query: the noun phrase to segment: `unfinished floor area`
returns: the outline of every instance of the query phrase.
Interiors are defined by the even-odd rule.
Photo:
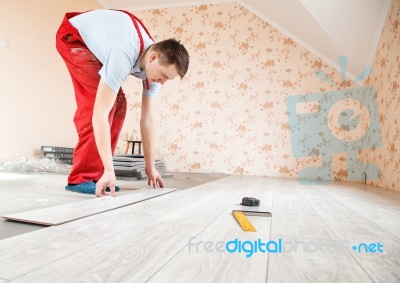
[[[174,177],[166,179],[167,187],[178,189],[170,193],[58,225],[47,227],[19,223],[2,220],[0,225],[0,282],[353,282],[400,282],[400,197],[398,193],[358,183],[311,181],[249,176],[231,176],[220,174],[173,173]],[[0,211],[2,215],[32,211],[44,208],[56,208],[66,204],[90,201],[94,197],[64,191],[65,176],[54,174],[22,174],[0,173]],[[260,199],[262,208],[271,212],[273,217],[248,216],[257,232],[243,232],[232,214],[232,210],[238,209],[243,196],[251,196]],[[148,185],[144,181],[119,183],[122,189],[118,197],[137,193]]]

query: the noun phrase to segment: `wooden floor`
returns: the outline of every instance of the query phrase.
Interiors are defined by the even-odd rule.
[[[127,206],[60,225],[42,229],[0,241],[0,282],[273,282],[400,282],[400,198],[397,194],[359,184],[324,182],[303,182],[294,180],[245,176],[231,176],[189,189],[168,194]],[[272,212],[272,217],[249,217],[258,232],[242,232],[232,215],[232,210],[239,207],[242,196],[251,196],[259,198],[264,207]],[[267,243],[272,250],[278,243],[278,252],[263,253],[255,244]],[[227,252],[226,243],[230,250],[241,247],[241,252]],[[371,250],[367,253],[362,244],[370,245]],[[352,250],[361,244],[361,250]]]
[[[106,212],[107,211],[120,208],[129,205],[176,191],[175,189],[164,188],[158,190],[147,188],[136,190],[132,193],[128,194],[119,194],[119,197],[115,197],[93,198],[67,204],[45,208],[27,211],[14,214],[9,214],[3,215],[3,219],[36,224],[47,226],[59,225],[93,215]]]

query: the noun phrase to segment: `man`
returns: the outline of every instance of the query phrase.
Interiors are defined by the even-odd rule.
[[[74,121],[79,138],[78,143],[74,151],[72,170],[68,178],[67,190],[83,193],[94,194],[99,197],[105,195],[109,189],[114,197],[119,188],[116,184],[112,158],[124,120],[126,111],[126,99],[121,87],[122,83],[130,74],[143,80],[143,88],[140,127],[145,160],[145,169],[148,179],[148,184],[155,188],[164,187],[163,179],[154,167],[155,135],[155,111],[154,98],[157,94],[162,84],[177,77],[183,78],[188,69],[189,55],[184,46],[174,39],[170,39],[155,43],[145,27],[135,16],[125,11],[109,10],[94,10],[82,13],[67,13],[56,35],[56,47],[66,64],[72,78],[77,106]]]

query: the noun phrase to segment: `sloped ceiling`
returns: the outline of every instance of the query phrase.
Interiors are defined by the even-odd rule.
[[[338,56],[348,56],[347,74],[352,80],[367,67],[372,65],[380,35],[392,0],[258,0],[242,0],[236,1],[206,0],[202,1],[180,0],[97,0],[103,7],[115,9],[144,10],[157,8],[178,7],[206,4],[213,4],[235,2],[243,6],[285,34],[293,39],[316,55],[320,57],[333,67],[340,71]]]

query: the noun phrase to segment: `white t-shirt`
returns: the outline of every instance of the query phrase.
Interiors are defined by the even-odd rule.
[[[112,10],[93,10],[74,17],[68,20],[79,32],[86,45],[89,49],[103,65],[99,72],[100,76],[115,93],[118,93],[123,81],[130,75],[142,79],[143,85],[143,92],[148,96],[152,97],[158,94],[161,84],[153,82],[149,84],[149,91],[146,87],[146,73],[140,68],[141,57],[139,57],[140,47],[140,40],[136,29],[130,16],[123,12]],[[138,24],[144,43],[143,54],[145,50],[155,43],[148,35],[139,22]]]

